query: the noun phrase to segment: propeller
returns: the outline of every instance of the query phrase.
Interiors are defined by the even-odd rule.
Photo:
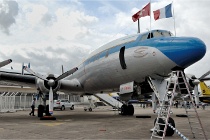
[[[198,87],[198,83],[199,85],[200,81],[203,81],[210,80],[210,78],[204,78],[210,74],[210,70],[205,73],[199,78],[197,78],[193,75],[192,74],[190,78],[188,75],[188,77],[192,82],[192,83],[194,86],[194,90],[195,102],[197,106],[199,104],[199,100]]]
[[[60,80],[61,80],[72,74],[78,70],[78,68],[76,67],[62,74],[55,79],[50,77],[48,78],[47,78],[44,76],[40,74],[33,71],[33,70],[26,66],[24,66],[24,70],[25,70],[29,73],[37,77],[38,78],[43,80],[47,82],[48,86],[50,87],[49,94],[49,113],[52,114],[53,114],[53,87],[57,81],[58,82]]]
[[[13,61],[10,59],[0,62],[0,67],[2,67],[6,65],[7,65]]]

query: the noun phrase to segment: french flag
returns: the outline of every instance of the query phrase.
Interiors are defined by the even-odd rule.
[[[153,11],[154,15],[154,19],[156,20],[164,18],[168,18],[172,17],[172,13],[171,10],[172,4],[167,5],[166,7],[159,9],[155,11]]]

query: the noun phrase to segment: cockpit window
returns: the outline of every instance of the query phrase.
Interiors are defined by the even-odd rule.
[[[170,32],[163,32],[163,35],[166,37],[172,36],[174,35]]]
[[[153,33],[149,33],[147,37],[147,39],[153,38]]]
[[[155,31],[154,31],[151,33],[146,34],[141,37],[141,41],[152,38],[165,37],[169,37],[174,35],[172,33],[168,31],[163,31],[157,30]]]

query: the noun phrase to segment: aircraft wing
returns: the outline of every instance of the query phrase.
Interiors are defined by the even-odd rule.
[[[32,75],[29,74],[25,75],[21,75],[21,74],[17,72],[1,71],[0,72],[0,80],[4,82],[4,85],[8,83],[8,85],[13,85],[11,86],[16,85],[25,86],[34,87],[36,83],[36,77]]]
[[[35,90],[39,90],[44,93],[48,93],[49,91],[48,81],[43,80],[43,77],[42,79],[31,74],[25,74],[23,75],[18,72],[14,72],[7,70],[9,71],[4,70],[0,70],[0,85],[5,85],[2,87],[0,87],[0,91],[6,90],[7,91],[11,90],[12,91],[17,90],[15,91],[23,92],[21,91],[28,92],[32,92]],[[83,92],[83,89],[80,83],[77,79],[67,80],[62,79],[57,81],[56,81],[54,86],[52,87],[55,92],[57,91],[70,92]],[[4,86],[17,86],[15,87],[17,88],[6,87]],[[24,86],[22,87],[24,88],[19,88],[19,87]],[[56,77],[52,77],[50,78],[54,78]],[[60,78],[61,76],[57,77]],[[29,86],[30,88],[30,89],[28,88]],[[64,75],[66,75],[65,73]]]

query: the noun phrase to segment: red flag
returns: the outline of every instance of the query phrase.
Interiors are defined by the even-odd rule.
[[[148,16],[150,16],[150,3],[148,3],[143,9],[139,11],[135,14],[132,16],[132,19],[135,23],[139,18],[143,17]]]

